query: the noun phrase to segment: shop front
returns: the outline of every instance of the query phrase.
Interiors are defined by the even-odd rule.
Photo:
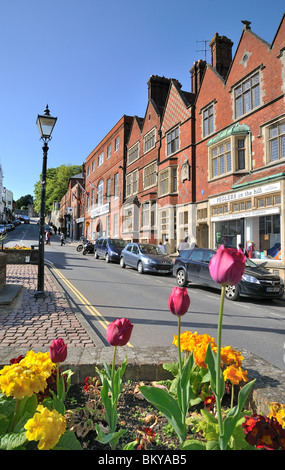
[[[255,259],[258,264],[262,264],[271,270],[276,271],[284,278],[284,261],[285,257],[284,248],[285,235],[284,230],[284,181],[280,181],[272,183],[251,187],[234,192],[227,193],[213,198],[209,198],[210,218],[210,245],[215,248],[222,244],[226,246],[237,248],[241,243],[247,251],[248,256]]]

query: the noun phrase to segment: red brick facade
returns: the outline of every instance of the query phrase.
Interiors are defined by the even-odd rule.
[[[144,118],[124,116],[89,155],[85,163],[85,187],[89,194],[85,206],[85,219],[86,235],[91,239],[101,234],[156,243],[167,240],[173,253],[186,235],[200,246],[213,248],[222,242],[235,247],[240,243],[255,245],[255,254],[272,269],[278,270],[284,277],[285,253],[285,72],[285,20],[283,16],[272,43],[268,43],[253,32],[249,22],[244,20],[240,40],[232,58],[232,40],[216,33],[211,42],[211,64],[199,60],[190,68],[192,92],[185,92],[177,80],[152,75],[148,82],[148,99]],[[114,144],[117,135],[120,140],[120,148],[115,153]],[[111,145],[111,155],[107,158],[109,145]]]

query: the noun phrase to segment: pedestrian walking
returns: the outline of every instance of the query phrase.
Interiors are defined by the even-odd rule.
[[[61,246],[65,245],[64,236],[63,232],[62,234],[61,232],[60,235]]]
[[[45,243],[46,245],[50,245],[50,234],[49,230],[46,230],[45,235]]]
[[[185,241],[180,242],[178,246],[178,252],[180,253],[182,250],[190,248],[190,246],[188,242],[188,236],[183,240]]]

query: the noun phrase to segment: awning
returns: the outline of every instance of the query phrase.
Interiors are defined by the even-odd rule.
[[[248,133],[250,132],[250,128],[245,124],[241,124],[237,123],[233,125],[232,125],[220,132],[214,137],[209,140],[207,144],[208,147],[232,135],[238,135]]]

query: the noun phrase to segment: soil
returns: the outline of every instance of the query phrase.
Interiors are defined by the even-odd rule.
[[[179,441],[174,431],[165,418],[142,397],[138,390],[139,383],[124,383],[117,407],[118,415],[118,429],[123,429],[127,430],[118,443],[117,450],[122,449],[124,445],[139,438],[138,447],[142,442],[142,448],[149,450],[172,450],[179,449]],[[97,432],[93,429],[96,421],[106,425],[101,419],[103,415],[98,389],[94,389],[90,392],[85,393],[83,385],[72,385],[67,395],[66,408],[69,428],[73,429],[84,450],[110,450],[109,444],[105,445],[100,443],[96,440]],[[155,434],[154,438],[150,442],[146,442],[143,438],[147,436],[143,429],[150,428]],[[85,410],[89,403],[93,409],[93,414]]]

